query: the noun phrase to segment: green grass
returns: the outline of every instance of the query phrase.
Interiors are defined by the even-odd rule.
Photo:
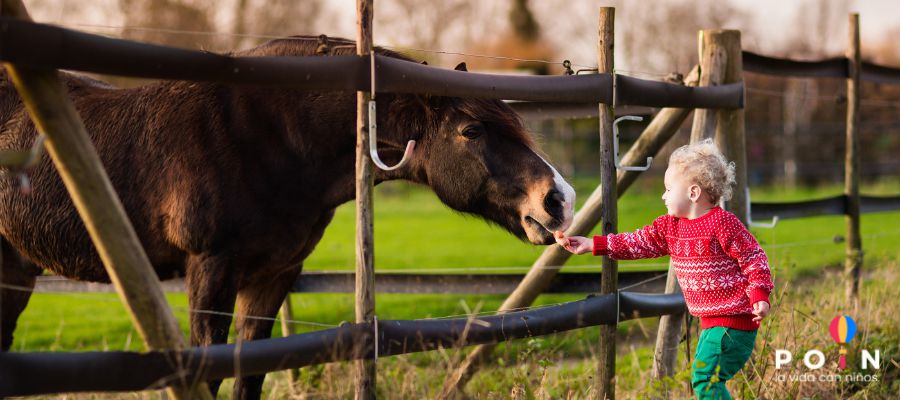
[[[501,229],[451,211],[440,203],[431,192],[404,184],[379,187],[375,202],[375,261],[377,270],[424,270],[436,268],[477,268],[526,267],[531,265],[545,248],[519,241]],[[813,271],[823,266],[841,262],[845,244],[832,242],[833,237],[845,235],[844,217],[832,216],[781,221],[774,229],[757,228],[753,231],[769,253],[775,273],[790,274]],[[339,208],[317,249],[306,261],[305,270],[335,270],[352,271],[354,267],[354,209],[351,203]],[[619,231],[629,231],[641,227],[666,211],[659,197],[662,183],[652,182],[622,197],[619,202]],[[872,257],[896,254],[896,247],[891,244],[900,236],[900,212],[864,214],[862,224],[866,254]],[[765,189],[752,192],[754,201],[794,201],[832,196],[842,193],[841,187],[799,188],[789,192],[775,189]],[[900,181],[863,186],[863,194],[900,194]],[[663,259],[620,262],[620,269],[658,269],[669,260]],[[570,257],[566,265],[598,270],[599,259],[589,256]],[[592,191],[596,182],[577,180],[576,186],[579,207]]]
[[[430,191],[404,184],[381,185],[376,192],[375,221],[376,265],[378,270],[399,270],[425,272],[439,268],[483,268],[485,272],[524,272],[545,248],[520,241],[499,228],[451,211],[437,201]],[[143,346],[118,298],[112,294],[83,293],[51,294],[35,294],[20,320],[13,346],[14,351],[142,350]],[[818,217],[782,221],[773,229],[755,229],[754,233],[767,252],[777,284],[818,274],[825,270],[840,267],[846,246],[831,239],[845,235],[844,217]],[[531,374],[550,370],[541,366],[537,372],[528,369],[552,359],[590,359],[598,335],[596,329],[584,329],[545,338],[502,345],[498,353],[503,365],[518,364],[524,355],[532,354],[530,367],[516,367],[500,374],[503,378],[488,374],[480,375],[473,384],[490,392],[490,387],[504,387],[508,395],[510,382],[530,382]],[[378,294],[376,303],[378,319],[412,319],[464,314],[474,310],[496,310],[505,296],[494,295],[430,295]],[[352,271],[354,263],[354,212],[352,203],[339,208],[323,239],[305,265],[307,271],[339,270]],[[897,240],[900,236],[900,211],[863,215],[862,228],[866,267],[893,264],[898,261]],[[353,319],[353,296],[349,294],[294,294],[292,298],[296,320],[331,325]],[[645,181],[619,201],[619,231],[634,230],[666,211],[659,197],[661,184]],[[620,346],[619,368],[645,370],[650,363],[656,320],[623,322],[619,327],[620,339],[632,345]],[[780,201],[818,198],[840,194],[841,187],[831,186],[785,192],[774,188],[753,190],[754,201]],[[594,367],[583,362],[566,362],[552,370],[563,380],[590,375]],[[404,356],[401,363],[426,367],[439,361],[450,362],[458,351],[447,355],[429,353]],[[184,294],[167,294],[168,299],[183,329],[187,332],[187,302]],[[571,257],[567,263],[569,270],[599,270],[599,259],[584,255]],[[900,194],[900,180],[863,186],[865,194]],[[668,259],[620,263],[620,269],[659,269]],[[580,299],[582,295],[545,295],[538,298],[538,304],[552,304]],[[576,184],[580,204],[587,198],[596,182],[580,179]],[[325,326],[298,323],[298,330],[305,333]],[[324,373],[329,367],[313,367],[304,374]],[[498,267],[522,267],[520,271],[490,270]],[[427,381],[427,385],[440,385],[441,377]],[[281,335],[277,325],[273,336]],[[552,397],[566,396],[563,391]],[[384,374],[398,373],[389,369]],[[644,378],[634,377],[635,383]]]

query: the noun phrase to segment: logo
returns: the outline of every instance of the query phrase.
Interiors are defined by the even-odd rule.
[[[844,371],[847,367],[847,345],[854,337],[857,331],[857,326],[854,320],[848,315],[839,315],[831,320],[829,331],[831,337],[839,347],[838,368]],[[776,379],[780,381],[800,381],[804,382],[819,381],[877,382],[879,377],[877,373],[868,375],[860,373],[852,374],[817,374],[811,372],[793,373],[789,375],[781,374],[776,375]],[[818,349],[811,349],[804,354],[802,365],[809,371],[815,371],[824,367],[827,360],[825,353]],[[860,369],[866,371],[873,369],[880,369],[881,363],[880,350],[860,349]],[[786,349],[775,349],[775,366],[776,370],[793,367],[793,353]],[[797,369],[801,369],[799,365]]]
[[[848,316],[844,315],[835,317],[831,322],[829,329],[832,338],[840,347],[839,369],[846,369],[846,344],[852,340],[856,332],[856,325],[854,320]]]

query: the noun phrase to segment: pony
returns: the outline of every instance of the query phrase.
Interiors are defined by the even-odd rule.
[[[211,310],[219,313],[190,313],[190,344],[197,346],[226,343],[232,319],[242,341],[269,338],[274,322],[245,316],[274,317],[293,283],[301,275],[302,262],[315,248],[338,206],[355,198],[356,94],[351,92],[313,92],[281,87],[262,87],[203,82],[164,81],[133,88],[118,88],[82,75],[60,72],[62,78],[107,171],[111,181],[160,280],[183,275],[191,310]],[[427,186],[451,209],[477,216],[539,246],[555,243],[551,231],[566,229],[572,222],[575,191],[542,156],[518,115],[502,101],[425,95],[380,93],[377,97],[379,136],[377,145],[385,163],[399,162],[408,139],[418,141],[409,163],[394,171],[374,170],[375,183],[400,179]],[[29,172],[34,192],[23,196],[12,177],[0,178],[0,237],[2,241],[0,347],[8,352],[17,320],[28,302],[30,291],[12,290],[11,286],[32,288],[43,269],[78,281],[109,282],[109,278],[62,181],[46,155]],[[0,74],[0,149],[23,149],[32,145],[38,135],[5,71]],[[354,42],[346,39],[330,39],[334,47],[324,54],[312,35],[274,40],[232,56],[320,56],[352,54]],[[234,398],[259,399],[264,375],[235,379]],[[377,48],[377,53],[415,63],[399,53]],[[222,381],[214,381],[209,386],[215,395]]]

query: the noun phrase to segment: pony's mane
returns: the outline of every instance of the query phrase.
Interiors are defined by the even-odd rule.
[[[234,56],[242,56],[246,57],[257,56],[298,56],[351,55],[356,54],[355,45],[355,41],[339,37],[328,37],[327,42],[329,49],[328,54],[317,54],[317,50],[319,46],[319,37],[308,35],[298,35],[272,40],[250,49],[236,51],[230,54]],[[400,53],[375,46],[375,49],[377,54],[410,61],[416,61],[409,57]]]

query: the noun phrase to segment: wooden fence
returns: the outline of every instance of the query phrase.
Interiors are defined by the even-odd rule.
[[[358,56],[296,57],[233,57],[107,38],[27,21],[21,2],[4,0],[4,15],[0,21],[0,60],[23,71],[63,69],[150,78],[214,81],[241,84],[289,86],[305,90],[335,90],[367,92],[371,84],[369,65],[375,65],[376,83],[381,91],[543,102],[602,104],[600,111],[612,116],[610,105],[665,107],[624,159],[635,161],[656,153],[686,117],[690,109],[704,109],[694,117],[713,122],[709,115],[737,116],[739,123],[707,125],[703,130],[715,129],[728,136],[737,128],[742,136],[744,86],[734,57],[722,66],[721,78],[708,75],[715,69],[706,66],[697,83],[682,85],[648,81],[614,73],[610,52],[601,50],[611,46],[612,35],[600,36],[598,61],[605,65],[598,74],[565,76],[502,76],[450,71],[381,56],[370,59],[362,49]],[[613,325],[622,319],[683,313],[684,305],[680,295],[639,295],[620,292],[614,284],[603,291],[614,292],[583,301],[570,310],[537,310],[478,318],[489,327],[470,336],[460,334],[472,323],[472,319],[450,320],[430,325],[409,321],[369,321],[367,313],[375,303],[358,303],[358,323],[327,331],[242,344],[242,374],[254,374],[336,359],[370,360],[373,352],[385,355],[450,346],[490,343],[526,336],[522,334],[496,334],[518,330],[506,320],[530,321],[525,328],[546,317],[541,334],[587,326],[580,316],[595,315],[589,324]],[[178,376],[180,380],[157,380],[159,385],[172,385],[171,395],[190,398],[185,377],[197,377],[202,380],[235,375],[234,349],[226,345],[180,350],[174,341],[168,349],[141,355],[132,353],[95,355],[98,359],[111,362],[107,371],[117,368],[113,358],[122,356],[130,362],[168,363],[156,378]],[[900,83],[900,70],[860,62],[858,46],[848,58],[809,63],[770,58],[740,51],[739,40],[736,48],[746,71],[791,75],[845,78],[851,83],[850,104],[858,104],[858,80],[886,83]],[[82,390],[76,381],[64,380],[31,384],[23,370],[52,368],[64,369],[45,378],[80,372],[78,355],[16,354],[0,354],[0,363],[10,379],[0,379],[0,396]],[[858,236],[858,213],[868,202],[873,209],[896,209],[899,198],[861,198],[850,182],[844,197],[804,203],[752,205],[754,215],[807,216],[816,213],[839,213],[855,216]],[[605,182],[619,182],[590,199],[569,234],[586,234],[600,219],[600,204],[612,206],[637,173],[606,171]],[[529,303],[552,283],[553,274],[543,275],[539,267],[566,261],[557,246],[551,246],[513,292],[512,303]],[[343,356],[336,358],[320,357],[300,362],[254,364],[251,358],[284,355],[286,340]],[[614,343],[606,334],[601,350],[600,394],[613,399],[615,394],[609,360],[614,360]],[[357,398],[374,397],[374,363],[359,368]],[[371,1],[359,0],[361,49],[371,42],[371,32],[365,33],[365,20],[371,21]],[[144,382],[126,388],[98,383],[89,390],[136,390],[146,388]],[[609,159],[609,118],[601,128],[605,159]],[[603,8],[600,25],[611,32],[614,11]],[[853,128],[848,130],[848,166],[859,161],[854,155]],[[605,232],[615,231],[615,213],[605,216]],[[28,95],[27,84],[37,78],[22,74],[20,89]],[[616,279],[626,282],[621,272],[598,283],[608,285]],[[361,273],[357,273],[356,290],[373,291],[359,281]],[[92,146],[83,143],[77,152],[91,154]],[[111,239],[96,237],[94,242],[101,248]],[[848,253],[861,250],[857,239]],[[416,334],[415,344],[401,338]],[[77,114],[66,117],[80,126]],[[368,260],[362,269],[371,274],[371,264]],[[108,382],[101,376],[92,376],[89,380]],[[58,91],[49,96],[63,99],[64,93]],[[848,116],[848,127],[852,127],[855,116]],[[205,387],[195,394],[208,397]],[[126,298],[129,289],[116,288]],[[31,113],[40,124],[41,113]],[[159,287],[148,277],[150,287]],[[466,379],[456,379],[454,388]],[[357,180],[366,180],[364,171]],[[848,182],[856,179],[848,172]],[[379,335],[371,332],[381,326]],[[365,120],[360,107],[362,127]],[[373,274],[364,279],[375,281]]]

